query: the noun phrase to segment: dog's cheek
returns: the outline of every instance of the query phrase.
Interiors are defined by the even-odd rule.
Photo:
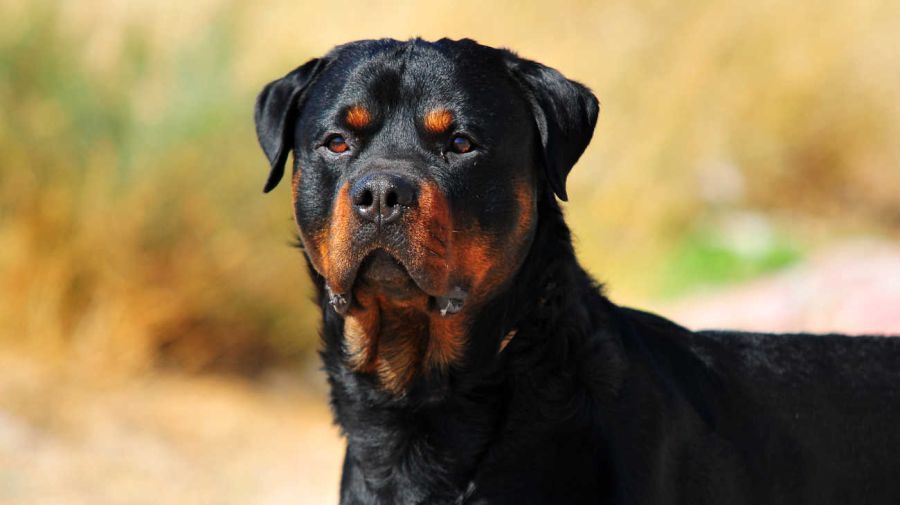
[[[293,207],[293,214],[303,248],[313,267],[322,277],[327,277],[329,259],[327,254],[328,224],[328,202],[321,201],[321,193],[312,188],[306,187],[311,182],[303,179],[302,171],[297,170],[292,177]]]
[[[480,228],[476,228],[457,237],[454,244],[456,269],[468,285],[468,289],[474,300],[482,298],[491,291],[492,286],[491,277],[493,277],[492,270],[497,267],[497,252],[492,244],[491,238]]]
[[[503,204],[499,206],[510,210],[498,225],[498,229],[488,230],[477,229],[459,238],[456,247],[458,254],[457,263],[469,281],[472,288],[472,294],[483,300],[490,298],[496,291],[506,285],[519,268],[526,257],[535,232],[537,219],[536,202],[533,186],[527,181],[517,181],[503,197]]]
[[[426,283],[425,289],[434,292],[445,292],[448,288],[448,276],[450,272],[450,263],[448,259],[450,237],[453,227],[448,204],[443,193],[434,183],[426,182],[421,185],[418,212],[410,213],[405,227],[408,231],[409,238],[408,243],[410,251],[407,269],[424,274],[420,280]]]
[[[352,288],[354,265],[360,258],[354,258],[354,248],[348,246],[354,242],[354,214],[349,193],[349,182],[345,182],[341,186],[333,203],[328,225],[325,234],[320,240],[321,248],[320,252],[324,259],[326,271],[326,280],[335,292],[346,293]]]
[[[522,263],[527,255],[537,227],[537,201],[534,184],[529,181],[521,181],[514,186],[514,190],[517,207],[517,214],[513,231],[508,235],[510,243],[505,248],[510,254],[510,260],[517,267]]]

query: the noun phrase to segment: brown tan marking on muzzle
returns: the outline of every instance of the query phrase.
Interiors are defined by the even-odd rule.
[[[341,187],[334,202],[330,220],[327,226],[321,230],[316,240],[318,247],[318,265],[314,264],[321,275],[325,278],[327,286],[334,292],[342,294],[349,292],[352,286],[352,279],[348,282],[343,272],[354,269],[352,248],[348,246],[352,242],[353,226],[353,211],[349,196],[349,186],[346,182]]]

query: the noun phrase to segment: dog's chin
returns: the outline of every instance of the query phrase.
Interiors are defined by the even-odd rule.
[[[345,315],[348,311],[367,307],[366,300],[377,299],[380,305],[438,313],[442,316],[452,316],[462,311],[468,294],[466,289],[459,285],[435,289],[438,285],[426,272],[409,270],[401,260],[383,249],[377,248],[368,253],[360,263],[342,277],[338,277],[334,283],[326,282],[329,302],[339,314]],[[342,290],[339,286],[351,286]]]
[[[375,293],[388,300],[399,302],[416,299],[427,298],[428,296],[419,286],[401,262],[383,249],[376,249],[369,254],[360,265],[354,285],[354,291],[363,290]]]

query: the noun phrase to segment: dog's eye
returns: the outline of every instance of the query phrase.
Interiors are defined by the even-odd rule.
[[[451,141],[450,146],[453,151],[460,154],[464,154],[469,152],[472,150],[473,146],[472,142],[466,137],[461,135],[456,135]]]
[[[349,147],[344,137],[340,135],[334,135],[327,140],[326,145],[329,150],[335,153],[343,153],[347,151]]]

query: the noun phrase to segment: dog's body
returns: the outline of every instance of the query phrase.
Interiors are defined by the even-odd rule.
[[[589,90],[536,63],[469,41],[383,41],[359,42],[340,47],[267,86],[257,102],[257,131],[273,167],[266,190],[278,183],[289,151],[294,150],[294,211],[323,314],[323,357],[331,386],[333,409],[348,441],[341,490],[342,504],[745,504],[900,503],[900,339],[858,337],[691,332],[663,318],[613,305],[578,264],[555,195],[565,199],[565,176],[590,141],[597,115],[597,102]]]

